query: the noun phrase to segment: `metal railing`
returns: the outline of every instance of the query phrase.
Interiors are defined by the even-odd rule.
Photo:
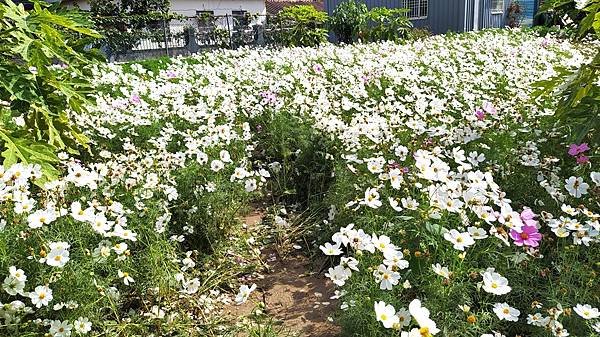
[[[217,15],[190,17],[180,17],[172,19],[160,19],[147,25],[135,34],[130,36],[130,40],[127,44],[127,48],[122,50],[111,50],[109,41],[105,40],[101,48],[105,53],[110,61],[117,61],[139,59],[162,56],[188,55],[204,49],[229,48],[233,49],[243,46],[279,45],[278,33],[291,29],[274,16],[264,15],[253,15],[239,16],[225,14],[227,15]],[[122,34],[128,34],[125,27]]]

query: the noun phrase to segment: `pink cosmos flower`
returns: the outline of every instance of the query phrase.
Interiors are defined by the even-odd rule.
[[[167,77],[170,79],[176,78],[177,77],[177,73],[176,72],[172,70],[168,70],[166,73]]]
[[[525,225],[530,226],[534,226],[534,228],[537,224],[537,222],[535,219],[536,215],[532,210],[528,208],[524,208],[520,215],[522,221]]]
[[[266,104],[275,104],[277,101],[277,95],[276,93],[269,90],[268,90],[261,93],[260,94]]]
[[[589,162],[589,157],[586,156],[582,154],[576,157],[577,164],[584,164]]]
[[[548,46],[549,44],[550,46],[551,40],[547,38],[544,38],[544,39],[541,44],[542,47],[547,48]]]
[[[572,156],[576,156],[590,149],[587,143],[582,143],[578,145],[576,144],[571,144],[569,147],[568,154]]]
[[[313,69],[316,73],[320,73],[323,69],[323,67],[319,64],[315,64],[314,66],[313,64]]]
[[[524,225],[521,229],[520,233],[513,229],[510,231],[510,235],[513,240],[515,245],[520,246],[527,245],[525,246],[535,247],[539,246],[539,242],[542,238],[542,235],[538,231],[537,226]]]
[[[139,95],[135,94],[134,94],[130,97],[130,101],[133,103],[137,104],[141,103],[141,99]]]
[[[482,107],[484,111],[490,114],[496,114],[497,112],[497,110],[491,102],[487,101],[485,101]]]
[[[481,109],[478,108],[477,110],[476,108],[475,115],[479,121],[480,121],[484,120],[485,116],[485,112]]]

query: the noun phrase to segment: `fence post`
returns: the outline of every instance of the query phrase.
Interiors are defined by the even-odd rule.
[[[166,54],[168,58],[169,56],[169,51],[167,35],[167,31],[166,26],[165,17],[162,18],[163,26],[164,39]]]
[[[229,40],[230,43],[229,44],[230,49],[233,49],[232,34],[232,32],[229,21],[229,17],[227,13],[226,12],[225,18],[226,16],[227,28],[228,28]]]

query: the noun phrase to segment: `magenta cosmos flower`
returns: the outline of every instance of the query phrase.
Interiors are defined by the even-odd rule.
[[[586,143],[583,143],[579,144],[570,144],[568,152],[568,154],[572,156],[576,156],[583,153],[584,152],[588,151],[590,149],[588,144]]]
[[[538,231],[536,226],[525,225],[520,229],[522,230],[520,233],[515,230],[514,229],[510,231],[510,236],[514,241],[515,245],[520,246],[527,245],[525,246],[535,247],[539,246],[539,242],[542,238],[542,235]]]

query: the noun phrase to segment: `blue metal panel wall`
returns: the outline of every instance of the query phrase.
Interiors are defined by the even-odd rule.
[[[534,14],[535,16],[536,5],[536,1],[534,0],[520,0],[519,2],[523,9],[523,18],[522,25],[527,26],[531,26],[533,22]]]
[[[481,28],[501,28],[506,26],[506,15],[507,9],[510,3],[510,0],[504,0],[504,11],[501,13],[492,13],[491,6],[491,0],[481,0],[481,4],[480,25]]]
[[[423,19],[416,19],[412,20],[414,27],[420,27],[427,28],[436,34],[442,34],[449,31],[458,32],[464,31],[465,25],[465,3],[468,3],[467,12],[472,11],[472,2],[481,0],[429,0],[428,17]],[[370,8],[376,7],[400,8],[402,0],[365,0],[366,5]],[[345,0],[325,0],[325,10],[331,15],[336,6]],[[466,19],[472,30],[472,16]]]

